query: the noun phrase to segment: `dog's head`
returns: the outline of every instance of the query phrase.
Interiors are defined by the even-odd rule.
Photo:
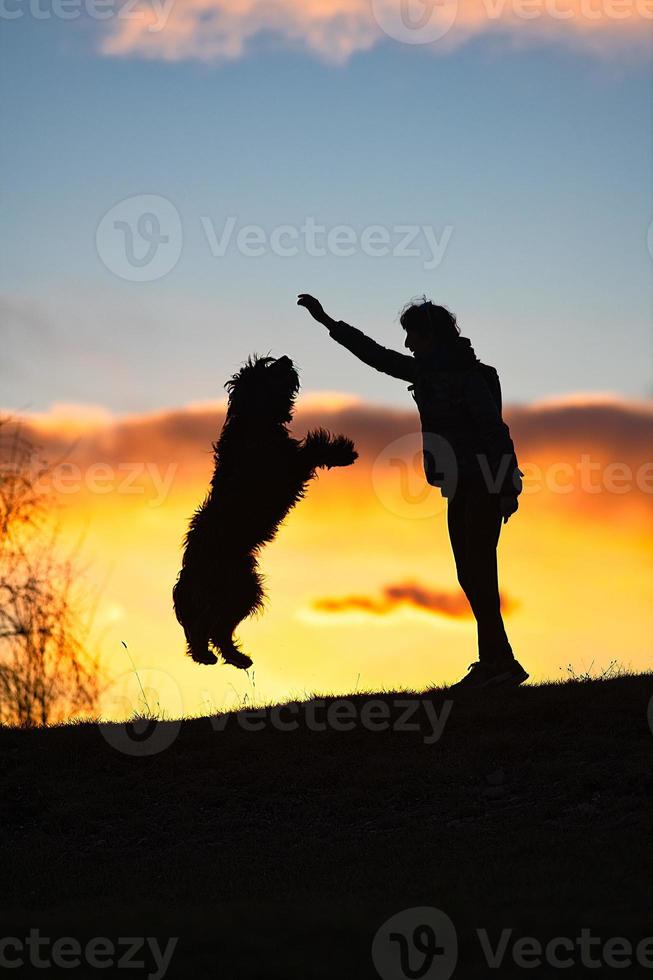
[[[269,422],[284,423],[290,421],[296,396],[299,389],[299,377],[291,359],[285,355],[279,358],[255,356],[249,358],[242,368],[225,385],[229,393],[228,417],[247,417]]]

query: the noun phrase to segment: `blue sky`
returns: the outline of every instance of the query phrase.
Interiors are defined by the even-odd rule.
[[[2,406],[43,411],[55,402],[94,403],[122,413],[220,397],[225,379],[251,351],[290,353],[301,369],[305,390],[338,389],[388,403],[411,404],[402,386],[358,364],[294,305],[297,291],[314,292],[334,316],[353,322],[390,346],[403,342],[396,313],[412,295],[425,293],[453,309],[482,357],[500,369],[507,401],[526,401],[574,391],[611,391],[638,398],[650,394],[651,256],[646,246],[651,204],[650,63],[640,50],[599,54],[558,42],[518,45],[503,37],[483,34],[445,52],[386,40],[335,65],[298,44],[260,43],[232,62],[100,54],[97,24],[25,17],[2,24],[3,121],[0,327],[3,337]],[[346,224],[357,234],[379,224],[396,243],[398,226],[427,226],[446,247],[437,268],[424,268],[430,256],[421,232],[415,256],[330,255],[246,256],[231,246],[224,256],[212,256],[205,229],[208,222],[218,235],[231,215],[237,229],[256,224],[267,237],[282,224],[299,229],[309,216],[328,228]],[[178,213],[182,230],[178,262],[165,276],[148,282],[127,281],[105,266],[95,244],[101,218],[119,202],[143,195],[164,197]]]

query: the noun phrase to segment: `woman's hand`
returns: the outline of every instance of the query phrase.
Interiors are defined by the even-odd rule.
[[[305,307],[314,319],[319,322],[324,324],[329,319],[319,301],[314,297],[309,294],[299,294],[297,302],[297,305]]]
[[[499,508],[504,524],[508,522],[509,518],[517,511],[519,506],[517,496],[509,495],[501,495],[499,498]]]

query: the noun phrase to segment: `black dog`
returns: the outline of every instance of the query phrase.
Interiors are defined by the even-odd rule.
[[[259,549],[274,538],[283,519],[304,494],[318,467],[350,466],[358,456],[351,440],[341,435],[334,437],[322,428],[309,433],[302,442],[292,438],[286,426],[291,420],[300,381],[290,358],[252,357],[228,383],[229,401],[225,422],[218,442],[213,445],[215,468],[209,493],[192,518],[186,537],[182,567],[173,591],[174,611],[185,632],[189,655],[200,664],[217,663],[211,644],[228,664],[247,669],[253,661],[234,644],[233,632],[243,619],[263,607],[264,595],[256,564]]]

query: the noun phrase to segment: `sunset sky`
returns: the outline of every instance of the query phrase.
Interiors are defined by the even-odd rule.
[[[0,38],[3,115],[0,272],[1,410],[22,415],[47,454],[77,466],[60,496],[71,540],[82,528],[91,577],[102,589],[97,621],[109,674],[129,672],[123,640],[139,668],[166,672],[159,701],[167,712],[197,713],[244,698],[267,700],[326,690],[416,686],[455,680],[474,658],[474,625],[460,604],[439,496],[424,491],[416,470],[408,494],[393,459],[414,465],[416,418],[406,386],[362,366],[294,305],[298,291],[317,294],[333,316],[351,321],[390,347],[403,343],[396,314],[412,296],[425,293],[454,310],[481,357],[498,368],[520,461],[531,465],[534,483],[502,537],[502,588],[512,645],[536,680],[613,659],[640,669],[652,669],[650,585],[651,288],[651,33],[653,6],[643,0],[449,0],[428,4],[395,0],[148,0],[127,5],[87,0],[5,0]],[[224,382],[251,352],[291,355],[302,375],[297,431],[318,423],[353,436],[362,455],[354,469],[323,475],[262,557],[271,599],[263,617],[245,624],[240,637],[257,664],[254,679],[227,668],[201,669],[187,661],[170,602],[185,522],[201,498],[210,473],[210,445],[222,420]],[[106,712],[120,715],[119,679],[106,696]],[[600,489],[582,485],[588,460]]]
[[[171,609],[170,592],[179,566],[181,538],[187,518],[200,500],[211,473],[210,442],[224,414],[220,404],[129,416],[53,412],[31,419],[29,432],[51,460],[62,460],[45,486],[59,492],[64,526],[71,542],[82,540],[90,584],[102,592],[95,625],[109,673],[117,679],[105,695],[105,711],[119,715],[139,707],[140,694],[124,645],[167,714],[231,707],[245,698],[265,701],[306,696],[314,692],[411,687],[454,681],[475,657],[475,629],[457,588],[446,530],[444,502],[437,491],[425,487],[420,467],[419,440],[414,413],[332,395],[308,397],[294,421],[297,435],[321,423],[354,439],[361,455],[353,468],[322,473],[262,558],[270,605],[261,617],[246,622],[239,632],[244,647],[256,660],[251,676],[227,667],[198,667],[184,657],[183,636]],[[520,511],[503,531],[501,585],[507,626],[515,651],[536,679],[567,677],[566,668],[603,670],[615,659],[622,667],[651,670],[651,501],[653,466],[648,460],[653,412],[648,404],[620,399],[568,399],[509,409],[507,414],[526,476]]]

